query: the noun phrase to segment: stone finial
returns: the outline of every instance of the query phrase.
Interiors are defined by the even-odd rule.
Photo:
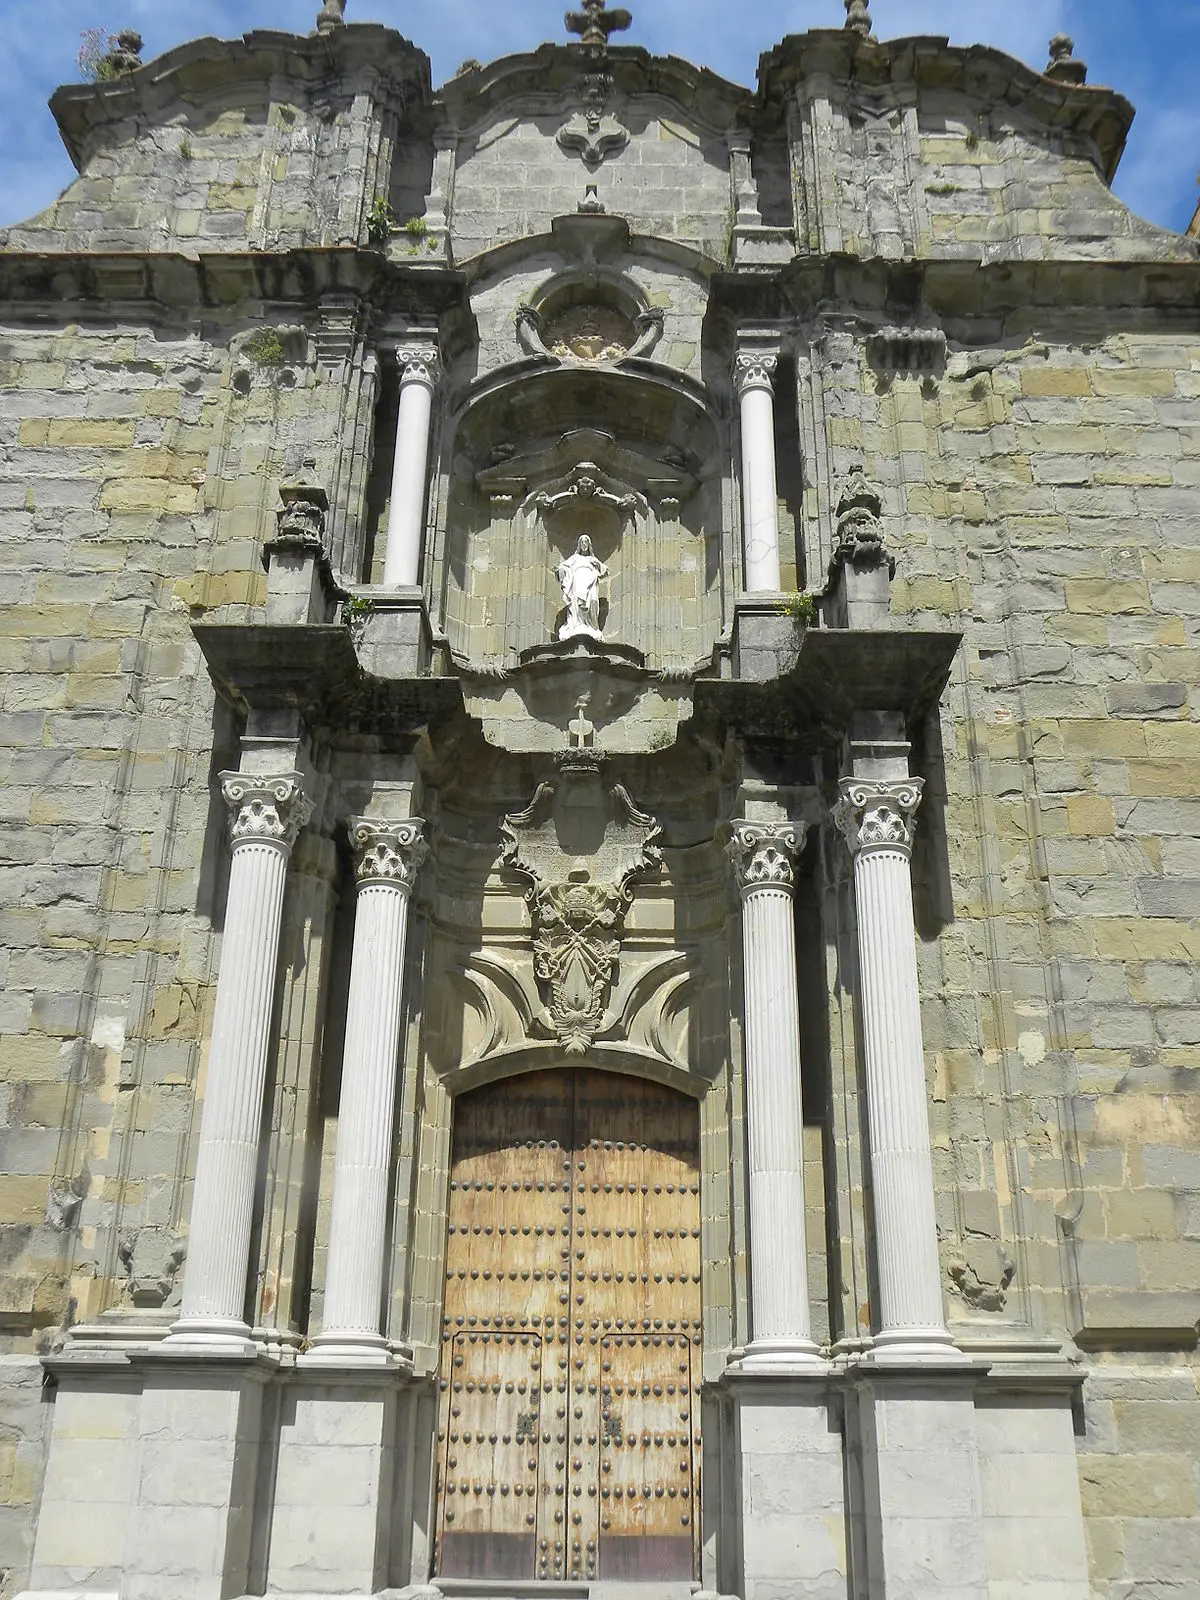
[[[847,17],[845,29],[858,33],[863,39],[874,39],[872,21],[866,0],[844,0]]]
[[[1052,38],[1049,45],[1050,59],[1043,75],[1071,85],[1083,85],[1087,80],[1087,66],[1085,62],[1074,58],[1075,40],[1065,33],[1059,33]]]
[[[344,25],[345,21],[345,8],[346,0],[326,0],[317,16],[316,28],[317,34],[327,34]]]
[[[132,73],[142,66],[141,52],[143,45],[143,38],[136,30],[124,29],[118,33],[105,58],[114,75],[120,75]]]
[[[566,27],[570,33],[580,34],[583,45],[606,47],[610,33],[627,30],[631,26],[632,14],[624,8],[608,9],[604,0],[582,0],[582,9],[577,12],[567,12],[565,16]]]

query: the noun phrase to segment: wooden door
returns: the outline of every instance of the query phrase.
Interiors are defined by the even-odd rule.
[[[456,1102],[449,1212],[439,1434],[436,1571],[440,1576],[585,1579],[692,1578],[696,1571],[701,1324],[698,1118],[694,1102],[663,1087],[615,1074],[565,1069],[517,1078],[463,1096]]]

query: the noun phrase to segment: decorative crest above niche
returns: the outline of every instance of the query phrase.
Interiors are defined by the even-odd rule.
[[[505,455],[475,474],[475,486],[490,498],[521,501],[523,510],[539,510],[548,515],[591,498],[625,518],[646,512],[648,502],[687,501],[695,492],[700,481],[686,457],[668,447],[656,456],[623,444],[605,431],[588,428],[566,432],[550,447]]]
[[[648,355],[663,335],[663,312],[656,308],[641,309],[631,318],[622,311],[599,300],[575,301],[562,309],[546,313],[526,303],[519,307],[516,320],[518,341],[528,354],[593,363],[607,363]]]
[[[607,159],[620,153],[629,144],[630,132],[606,107],[612,88],[612,78],[607,69],[608,38],[611,32],[628,30],[633,19],[627,9],[607,9],[604,0],[583,0],[582,10],[565,14],[568,31],[580,34],[588,65],[580,80],[581,106],[558,132],[557,141],[564,153],[579,156],[589,170],[595,170]]]
[[[570,728],[568,748],[559,755],[557,781],[540,783],[527,807],[502,819],[503,861],[526,881],[525,899],[530,908],[535,973],[548,1011],[541,1026],[556,1037],[568,1054],[583,1054],[591,1045],[604,1020],[620,954],[624,920],[635,879],[661,865],[661,827],[655,818],[639,810],[623,785],[605,783],[602,760],[583,695]]]

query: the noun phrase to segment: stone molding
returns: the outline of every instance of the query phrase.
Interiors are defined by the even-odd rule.
[[[350,824],[350,839],[355,855],[355,876],[359,886],[376,883],[394,886],[409,894],[414,886],[424,863],[430,855],[430,848],[425,836],[425,823],[421,818],[394,823],[354,817]]]
[[[804,847],[808,825],[802,822],[777,824],[737,822],[732,824],[726,852],[732,865],[739,890],[744,897],[758,890],[768,888],[781,889],[790,894],[795,886],[795,865]]]
[[[778,364],[778,353],[774,351],[738,351],[733,360],[733,376],[735,388],[739,398],[748,392],[761,388],[773,394],[773,383]]]
[[[845,837],[852,854],[858,855],[877,850],[893,850],[910,857],[916,832],[916,813],[920,805],[924,789],[924,779],[909,778],[895,781],[844,779],[840,786],[840,798],[833,810],[833,820]]]
[[[236,772],[225,772],[220,775],[222,797],[230,811],[230,844],[233,849],[244,843],[267,843],[289,853],[300,831],[312,816],[313,802],[303,791],[301,774],[295,772],[267,778]]]

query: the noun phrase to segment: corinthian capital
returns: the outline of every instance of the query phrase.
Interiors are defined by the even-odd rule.
[[[896,781],[846,779],[841,782],[839,800],[833,811],[834,820],[854,854],[887,849],[911,855],[916,826],[915,817],[923,794],[924,780],[910,778]]]
[[[350,824],[350,836],[355,855],[356,879],[361,886],[370,883],[390,884],[407,892],[411,891],[429,851],[423,819],[413,819],[394,823],[355,817]]]
[[[790,892],[794,886],[796,861],[803,849],[808,825],[802,822],[779,823],[737,822],[732,825],[726,850],[740,891],[744,895],[761,888],[780,888]]]
[[[399,345],[396,349],[395,354],[400,374],[401,384],[420,383],[432,390],[436,388],[441,376],[441,357],[435,344],[424,342]]]
[[[739,350],[734,357],[733,372],[735,388],[739,397],[751,390],[760,389],[772,391],[774,377],[778,363],[778,353],[771,350],[747,350]]]
[[[221,776],[222,795],[230,811],[230,837],[232,847],[251,842],[271,844],[289,852],[300,830],[310,818],[314,804],[303,792],[301,775],[295,772],[266,778],[239,772],[223,772]]]

